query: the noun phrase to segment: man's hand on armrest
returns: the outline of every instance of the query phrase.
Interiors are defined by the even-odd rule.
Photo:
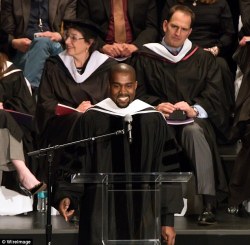
[[[69,210],[69,207],[71,202],[69,198],[65,198],[61,200],[59,204],[58,210],[60,214],[64,217],[65,221],[69,221],[70,217],[72,217],[73,213],[74,215],[74,210]]]

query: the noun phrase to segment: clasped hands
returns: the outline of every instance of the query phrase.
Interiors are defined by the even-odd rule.
[[[138,49],[134,44],[120,43],[114,43],[112,44],[107,44],[103,46],[101,51],[106,54],[110,56],[115,58],[116,57],[127,57],[131,56],[132,53],[138,50]]]
[[[156,107],[156,111],[157,110],[163,113],[166,118],[168,118],[170,114],[174,112],[176,110],[180,110],[185,111],[187,117],[192,118],[196,117],[197,116],[197,112],[186,102],[184,101],[180,101],[182,102],[177,102],[176,104],[172,104],[168,102],[164,102],[160,104]]]

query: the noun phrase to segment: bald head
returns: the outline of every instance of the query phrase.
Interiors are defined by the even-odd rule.
[[[119,63],[111,67],[110,71],[110,75],[109,80],[111,83],[113,80],[113,78],[114,74],[119,73],[125,73],[130,74],[131,78],[133,78],[134,81],[136,81],[136,78],[135,69],[131,66],[127,64],[123,63]]]
[[[126,107],[134,100],[136,88],[137,88],[136,76],[135,71],[133,67],[124,63],[120,63],[113,66],[112,67],[110,71],[109,81],[110,85],[110,98],[115,102],[117,106],[122,108]]]

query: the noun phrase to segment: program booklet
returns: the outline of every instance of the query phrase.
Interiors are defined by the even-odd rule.
[[[28,114],[12,110],[8,109],[3,109],[6,111],[10,113],[17,122],[19,124],[29,127],[29,128],[32,127],[33,117],[33,115]]]
[[[55,114],[59,116],[63,115],[67,115],[72,113],[75,112],[79,112],[78,110],[72,107],[68,106],[58,103],[55,110]]]
[[[184,120],[168,120],[166,117],[167,124],[172,125],[180,125],[189,124],[194,122],[194,119],[192,118],[188,118]]]

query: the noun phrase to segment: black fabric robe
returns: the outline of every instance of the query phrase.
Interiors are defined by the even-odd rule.
[[[250,155],[250,49],[249,44],[242,47],[240,45],[234,55],[234,59],[235,59],[243,74],[243,77],[241,85],[236,101],[235,110],[235,114],[233,126],[231,132],[231,137],[233,141],[240,139],[242,140],[242,148],[239,153],[235,161],[234,167],[231,175],[229,187],[230,187],[230,197],[229,201],[230,205],[238,205],[244,201],[250,199],[250,167],[249,163]],[[247,24],[245,29],[248,27]]]
[[[198,104],[204,108],[208,115],[208,119],[194,119],[204,130],[205,136],[209,144],[214,157],[216,186],[220,190],[227,191],[227,185],[217,148],[216,138],[227,138],[228,134],[229,120],[230,115],[229,108],[223,86],[220,69],[216,63],[215,59],[212,55],[193,45],[191,49],[181,61],[174,63],[159,55],[145,47],[133,57],[132,63],[136,70],[138,85],[136,97],[152,105],[157,105],[163,102],[169,102],[174,104],[180,101],[185,101],[190,105]],[[215,136],[214,129],[216,133]]]
[[[48,59],[45,65],[39,89],[37,107],[35,119],[39,136],[40,148],[47,147],[49,145],[63,144],[71,140],[71,129],[74,128],[74,124],[79,116],[83,113],[78,113],[78,112],[63,116],[55,116],[55,106],[59,103],[75,108],[78,107],[81,102],[88,99],[93,105],[108,97],[109,71],[110,67],[117,62],[111,58],[107,60],[93,72],[87,80],[82,83],[76,83],[67,68],[59,57],[59,55]],[[58,161],[57,158],[61,153],[58,151],[56,152],[55,169]],[[43,173],[45,172],[42,168],[39,172]]]
[[[0,100],[3,104],[4,108],[32,115],[34,115],[35,109],[35,102],[28,89],[26,82],[22,73],[22,71],[16,71],[6,76],[1,78],[0,83]],[[0,124],[0,128],[8,128],[13,137],[19,141],[23,140],[24,152],[25,153],[33,150],[35,146],[33,128],[26,125],[22,125],[19,121],[19,124],[9,113],[5,111],[1,111],[0,118],[1,116]],[[27,166],[31,169],[34,174],[37,170],[37,163],[36,159],[31,159],[24,153]],[[3,178],[3,184],[12,189],[11,185],[13,181],[13,179],[8,181],[7,175],[11,175],[14,173],[4,173]],[[6,69],[6,73],[11,71],[17,69],[13,64]]]
[[[60,166],[68,173],[82,172],[89,173],[140,173],[159,172],[162,168],[162,158],[164,151],[169,154],[169,158],[178,153],[179,149],[170,130],[161,114],[157,113],[138,114],[133,115],[132,128],[132,136],[133,140],[132,145],[128,143],[127,135],[120,135],[99,139],[93,142],[83,144],[68,150],[68,158],[66,153]],[[119,194],[115,196],[110,196],[112,212],[108,214],[109,222],[109,239],[119,238],[120,239],[131,238],[138,239],[153,233],[152,232],[155,222],[151,223],[153,205],[150,194],[136,194]],[[77,189],[83,193],[80,206],[79,244],[97,245],[102,244],[101,239],[102,211],[101,186],[96,185],[86,184],[83,189]],[[124,118],[104,113],[97,111],[91,110],[82,115],[75,127],[75,139],[81,139],[111,133],[124,128]],[[161,194],[162,202],[162,225],[166,225],[173,226],[173,213],[180,212],[183,206],[181,190],[179,185],[172,184],[167,187],[164,187]],[[71,197],[72,202],[77,191],[72,184],[67,187],[65,182],[58,181],[54,194],[54,200],[56,204],[64,197]],[[130,219],[136,219],[134,226]],[[74,152],[75,160],[71,157]],[[142,200],[144,205],[139,205]]]

